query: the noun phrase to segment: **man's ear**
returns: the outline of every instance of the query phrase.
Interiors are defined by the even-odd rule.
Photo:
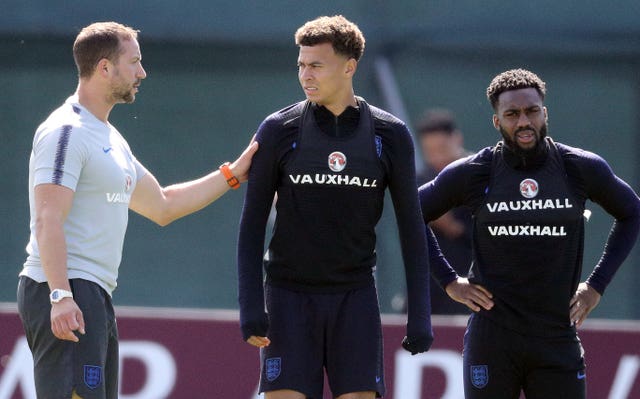
[[[499,130],[500,126],[499,123],[499,117],[495,114],[493,114],[493,124],[495,129],[498,130]]]
[[[350,75],[351,78],[354,75],[357,68],[357,62],[354,58],[350,58],[347,62],[346,64],[345,73],[349,75]]]
[[[107,59],[106,58],[102,58],[98,63],[94,72],[104,76],[108,75],[112,67],[112,66],[111,62]]]

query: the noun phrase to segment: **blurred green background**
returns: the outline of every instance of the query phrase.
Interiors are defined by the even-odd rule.
[[[143,0],[100,3],[89,1],[5,0],[0,18],[0,134],[1,178],[0,302],[15,302],[16,277],[25,258],[29,224],[27,191],[28,159],[34,130],[45,117],[76,89],[77,80],[70,47],[79,29],[93,21],[116,20],[141,30],[140,42],[147,76],[134,104],[117,106],[109,119],[128,140],[136,156],[165,185],[197,177],[238,156],[261,121],[269,114],[304,97],[298,86],[293,32],[303,23],[320,15],[342,14],[359,24],[368,43],[355,80],[356,92],[373,104],[394,112],[412,126],[427,107],[448,107],[456,113],[468,149],[476,150],[493,144],[500,138],[490,123],[492,112],[484,93],[491,78],[506,69],[523,66],[539,74],[547,82],[550,134],[557,141],[594,151],[606,158],[616,173],[639,191],[640,97],[640,4],[634,0],[606,1],[399,1],[305,1],[231,2],[195,0],[183,2]],[[236,238],[243,197],[243,189],[229,193],[207,209],[162,228],[132,213],[114,302],[118,305],[236,308]],[[392,299],[404,295],[404,276],[393,212],[390,199],[378,229],[378,282],[382,311],[393,312]],[[620,270],[592,317],[640,319],[640,298],[635,287],[640,279],[640,259],[636,249]],[[601,253],[613,219],[593,204],[587,204],[594,212],[588,225],[585,247],[585,276],[591,271]]]

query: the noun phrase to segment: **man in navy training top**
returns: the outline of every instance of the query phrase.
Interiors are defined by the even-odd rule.
[[[495,77],[487,89],[487,96],[494,110],[493,124],[503,137],[496,145],[450,164],[433,180],[419,188],[425,224],[456,206],[467,206],[474,215],[473,261],[468,279],[459,277],[443,258],[432,260],[433,273],[451,298],[466,305],[473,310],[464,339],[464,386],[466,399],[492,398],[518,398],[522,389],[527,398],[586,398],[586,375],[583,349],[576,331],[599,301],[607,286],[635,243],[640,225],[640,200],[632,188],[613,173],[606,161],[594,153],[555,142],[547,135],[548,112],[544,105],[545,83],[534,73],[521,69],[505,71]],[[580,283],[584,238],[584,211],[587,198],[596,203],[615,218],[603,255],[586,282]]]
[[[370,399],[384,395],[381,322],[374,279],[376,226],[383,209],[384,190],[389,187],[398,222],[409,296],[407,335],[403,341],[404,348],[414,354],[427,351],[433,341],[430,320],[428,250],[417,193],[412,139],[404,123],[388,113],[372,106],[354,94],[352,81],[366,42],[357,26],[341,16],[318,18],[303,25],[294,35],[299,48],[298,77],[307,99],[268,116],[258,129],[257,138],[261,148],[253,159],[240,227],[238,257],[240,317],[242,336],[248,343],[262,348],[260,392],[265,392],[268,399],[322,398],[325,369],[334,397],[342,399]],[[266,221],[276,192],[276,220],[272,239],[263,260]],[[266,284],[263,280],[263,266],[266,272]]]

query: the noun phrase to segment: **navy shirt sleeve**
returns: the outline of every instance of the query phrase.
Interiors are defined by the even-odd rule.
[[[437,283],[444,289],[450,283],[457,279],[458,276],[456,272],[447,260],[441,250],[432,229],[427,224],[426,229],[430,261],[431,273]]]
[[[404,124],[398,121],[395,123],[387,122],[390,129],[386,129],[382,126],[377,126],[376,132],[382,136],[382,161],[387,170],[388,186],[393,203],[399,232],[402,254],[405,267],[405,273],[408,297],[408,315],[407,334],[408,338],[432,337],[430,317],[429,270],[428,252],[424,227],[421,220],[421,214],[417,192],[413,143],[410,133]]]
[[[283,122],[274,114],[266,119],[257,130],[256,140],[259,144],[259,149],[253,158],[240,222],[237,259],[238,263],[238,295],[240,310],[240,324],[244,341],[253,335],[258,336],[267,336],[268,322],[265,307],[263,281],[263,259],[266,226],[276,190],[278,179],[278,172],[279,160],[291,145],[293,141],[290,133],[296,130],[290,129],[283,129]]]
[[[431,181],[423,185],[419,189],[420,204],[427,232],[430,260],[431,273],[440,286],[444,288],[459,276],[450,265],[440,250],[435,236],[427,224],[438,218],[453,208],[464,205],[473,211],[481,202],[489,183],[491,156],[491,148],[487,148],[471,156],[454,161],[446,167]]]
[[[623,262],[628,256],[636,241],[640,227],[640,200],[632,188],[625,182],[615,175],[606,161],[596,154],[575,148],[567,147],[570,151],[565,155],[567,172],[569,176],[575,175],[574,180],[579,190],[583,190],[587,198],[601,206],[604,210],[615,218],[614,222],[601,257],[587,281],[595,290],[602,294]]]

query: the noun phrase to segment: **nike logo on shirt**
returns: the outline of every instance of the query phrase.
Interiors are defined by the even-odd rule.
[[[112,147],[103,147],[103,151],[105,154],[109,153],[110,150],[111,152]]]

